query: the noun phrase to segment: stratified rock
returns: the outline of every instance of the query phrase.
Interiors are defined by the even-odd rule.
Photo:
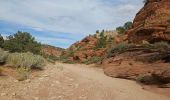
[[[147,41],[151,43],[155,42],[164,41],[170,42],[170,0],[147,0],[144,6],[137,14],[134,20],[132,29],[131,29],[127,31],[128,37],[129,42],[138,43],[142,43],[143,41]]]

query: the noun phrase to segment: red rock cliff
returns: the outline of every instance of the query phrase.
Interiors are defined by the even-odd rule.
[[[141,43],[144,41],[147,41],[151,43],[159,41],[166,41],[170,42],[170,0],[147,0],[144,6],[137,14],[134,20],[132,30],[131,28],[128,32],[127,30],[128,35],[128,39],[130,42]]]

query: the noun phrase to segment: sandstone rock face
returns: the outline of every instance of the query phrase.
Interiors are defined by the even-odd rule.
[[[142,43],[142,41],[147,41],[151,43],[161,41],[165,41],[170,42],[170,0],[147,0],[144,6],[137,14],[134,20],[132,29],[131,29],[127,31],[128,37],[129,42],[138,43]]]
[[[82,41],[77,42],[72,45],[69,49],[71,49],[74,53],[73,57],[70,57],[70,61],[71,60],[75,61],[78,60],[82,62],[92,57],[97,57],[95,56],[99,57],[104,55],[105,53],[106,48],[96,49],[96,46],[98,38],[95,37],[90,35],[90,36],[85,37]]]
[[[41,52],[46,55],[50,56],[54,56],[59,57],[61,54],[63,50],[64,52],[64,49],[59,48],[47,45],[45,45],[44,47],[43,45]]]
[[[145,63],[138,61],[134,60],[137,58],[135,57],[139,57],[141,56],[137,53],[133,52],[134,53],[126,53],[118,55],[114,57],[112,57],[108,59],[104,59],[102,63],[103,69],[105,74],[112,77],[127,79],[137,80],[137,78],[141,75],[148,75],[155,80],[155,83],[151,80],[150,79],[145,83],[149,84],[157,84],[157,82],[160,82],[164,84],[170,83],[170,64],[168,63],[159,62],[153,63]]]

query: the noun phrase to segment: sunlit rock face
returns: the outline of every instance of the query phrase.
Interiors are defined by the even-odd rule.
[[[127,31],[128,37],[129,42],[138,43],[142,43],[143,41],[147,41],[151,43],[156,42],[162,41],[166,41],[170,42],[170,0],[146,0],[145,3],[144,7],[137,13],[133,23],[133,28]]]

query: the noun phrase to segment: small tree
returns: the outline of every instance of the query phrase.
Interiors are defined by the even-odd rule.
[[[120,26],[116,28],[116,31],[120,34],[124,34],[126,30],[127,30],[131,28],[133,23],[129,21],[130,22],[127,22],[123,25],[125,26]]]
[[[3,35],[2,37],[0,33],[0,47],[2,48],[4,42]]]
[[[98,39],[96,47],[99,48],[105,48],[106,46],[107,37],[105,36],[104,35],[104,29],[100,34],[100,38]]]
[[[125,31],[124,27],[120,26],[121,27],[117,27],[116,30],[119,34],[123,34]]]
[[[8,36],[7,39],[8,40],[5,40],[3,45],[4,49],[9,51],[12,52],[33,52],[31,53],[39,54],[41,49],[41,44],[34,40],[36,39],[30,35],[30,33],[18,31],[18,32],[13,35]]]
[[[96,30],[96,33],[99,33],[99,30]]]
[[[131,22],[126,22],[124,25],[124,29],[127,30],[131,28],[133,23]]]

